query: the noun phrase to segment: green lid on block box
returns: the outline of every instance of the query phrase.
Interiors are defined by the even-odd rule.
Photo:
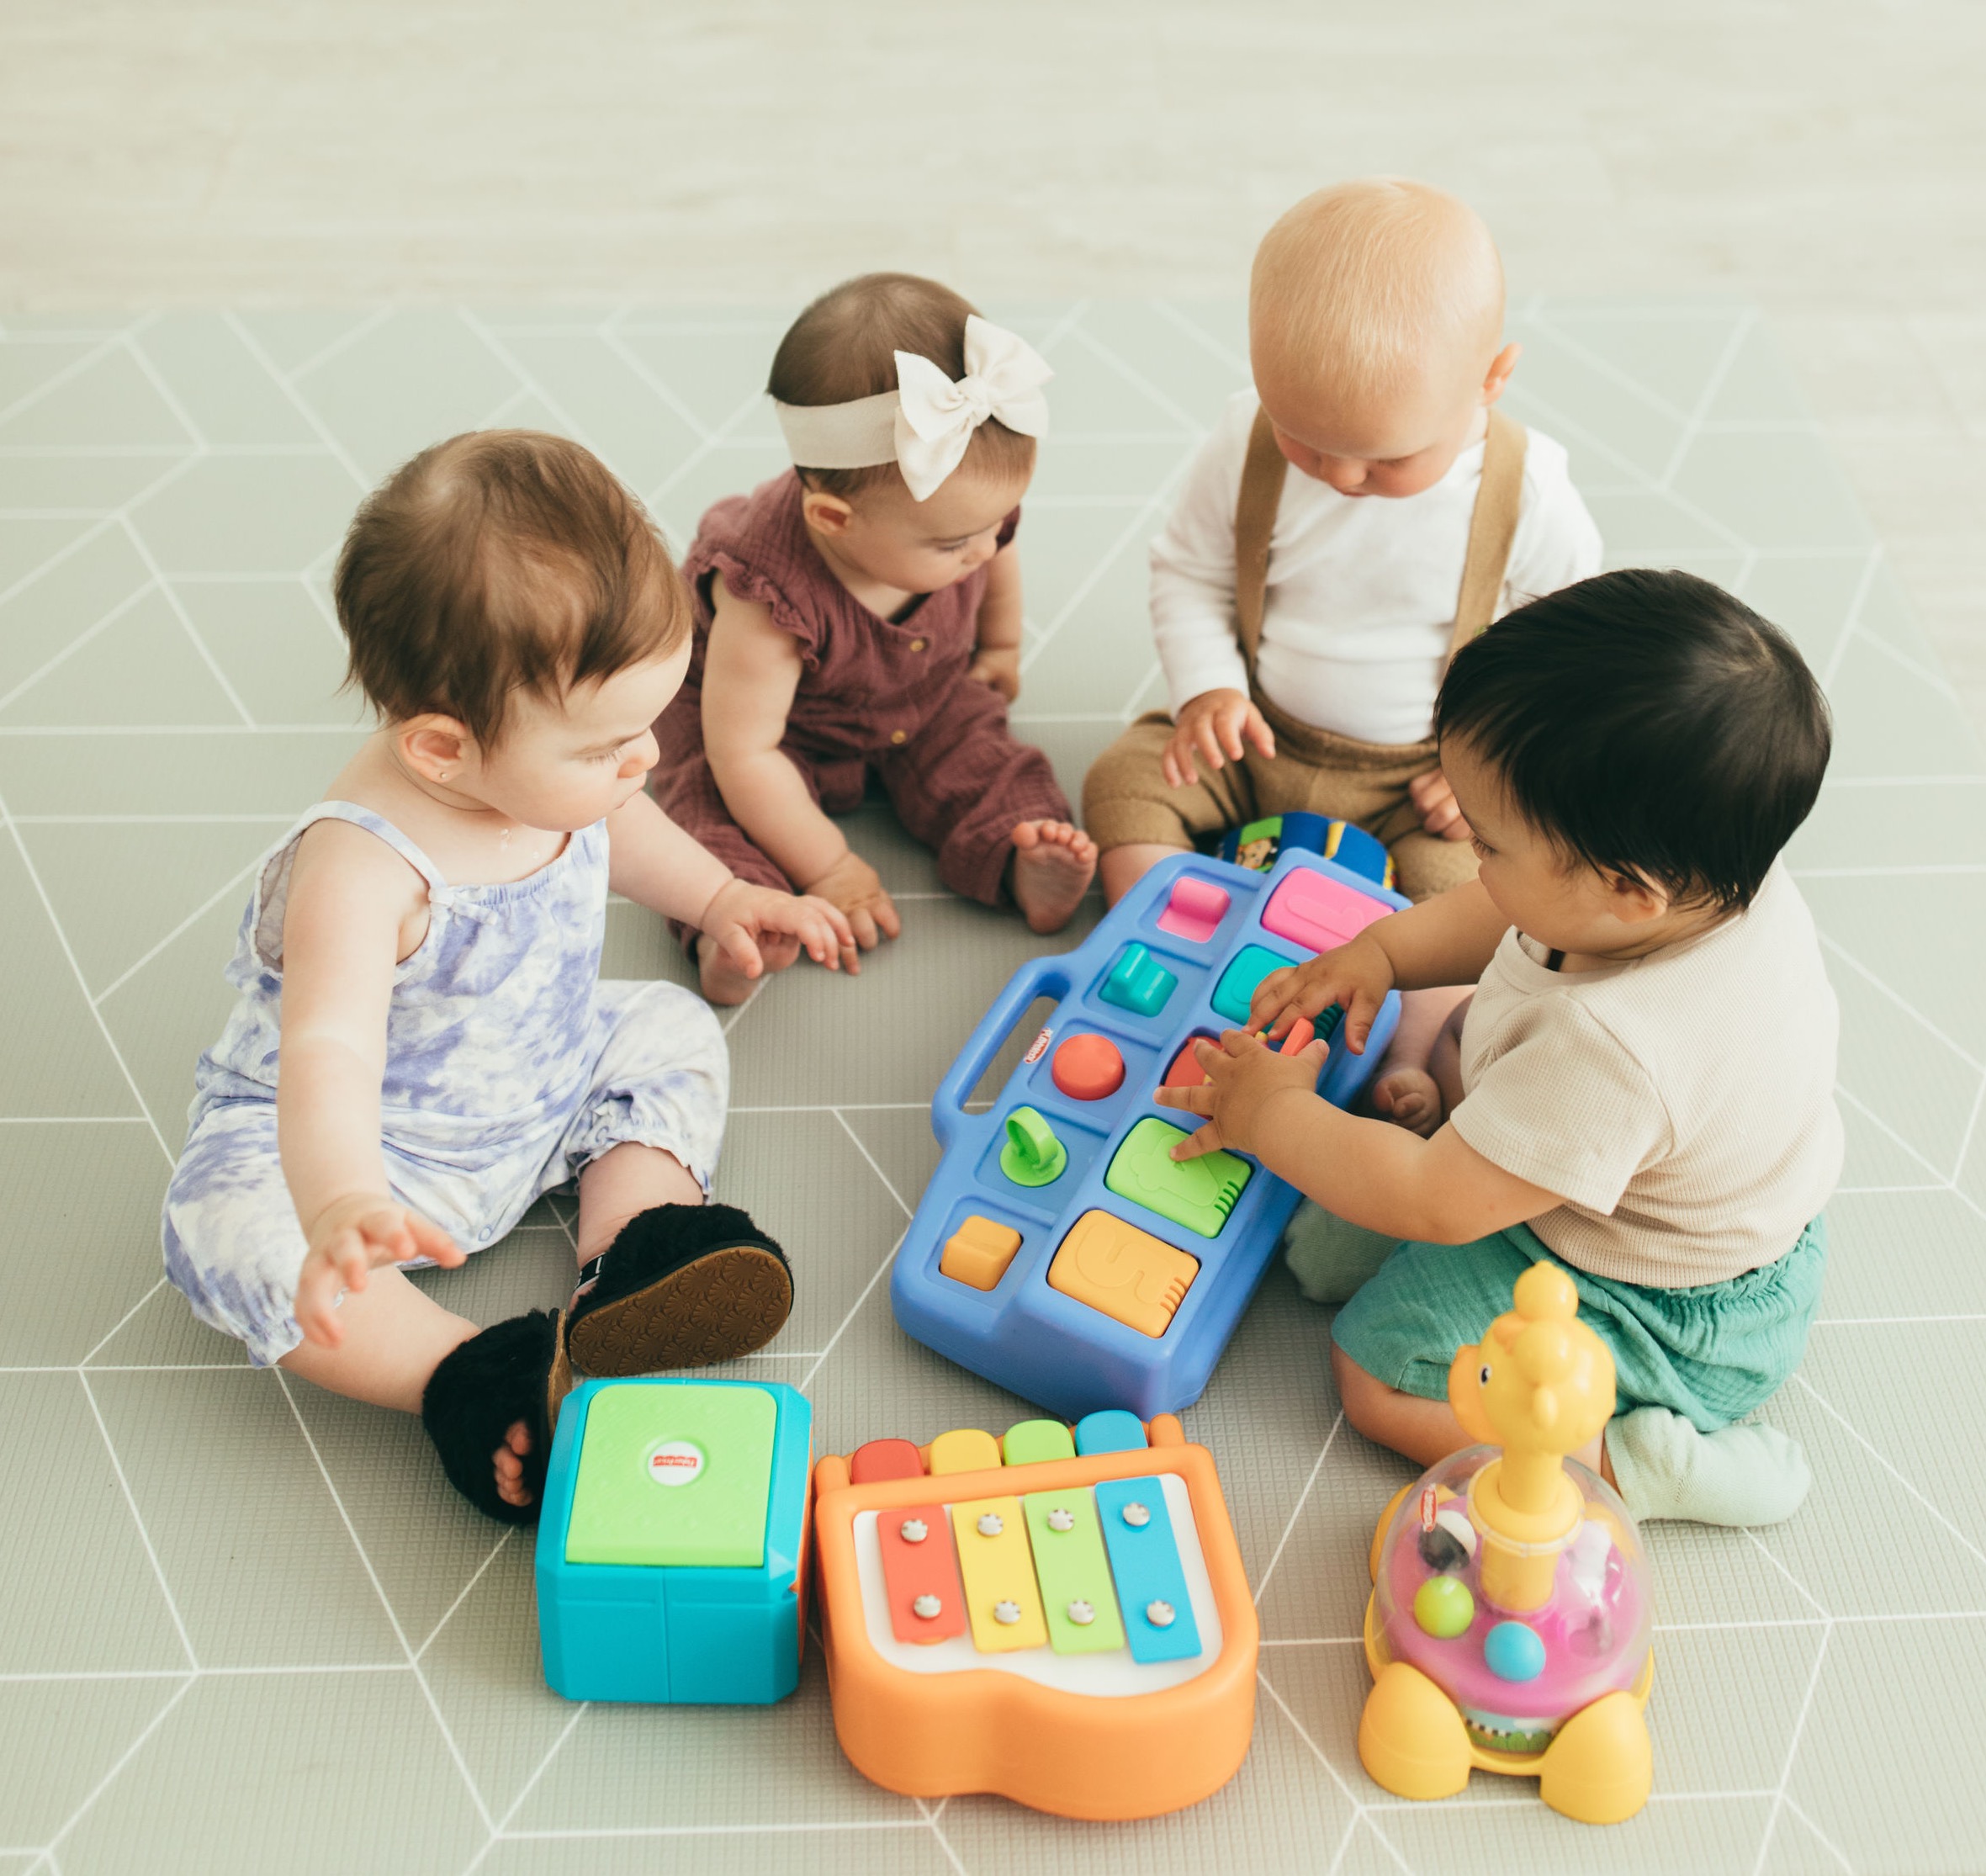
[[[568,1563],[659,1566],[755,1567],[763,1563],[777,1407],[773,1396],[760,1387],[632,1383],[600,1389],[588,1404],[565,1548]]]

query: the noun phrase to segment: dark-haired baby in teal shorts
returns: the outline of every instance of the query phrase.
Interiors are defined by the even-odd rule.
[[[1159,1096],[1206,1119],[1181,1156],[1221,1146],[1250,1153],[1313,1199],[1291,1227],[1288,1259],[1307,1296],[1343,1305],[1333,1325],[1332,1367],[1348,1419],[1368,1436],[1427,1465],[1470,1442],[1445,1400],[1450,1358],[1509,1306],[1516,1277],[1540,1258],[1564,1266],[1616,1363],[1618,1416],[1584,1457],[1617,1484],[1635,1516],[1753,1525],[1790,1516],[1809,1483],[1799,1446],[1769,1424],[1740,1424],[1792,1375],[1818,1309],[1826,1251],[1822,1209],[1840,1172],[1843,1134],[1833,1098],[1838,1020],[1811,917],[1779,855],[1815,799],[1830,751],[1829,716],[1817,683],[1787,639],[1737,600],[1691,575],[1636,570],[1603,575],[1517,610],[1455,656],[1438,707],[1442,761],[1482,858],[1479,880],[1378,922],[1351,943],[1263,982],[1251,1017],[1274,1041],[1300,1015],[1341,1004],[1340,1045],[1359,1050],[1389,990],[1475,984],[1444,1031],[1422,1086],[1390,1078],[1382,1118],[1343,1115],[1315,1096],[1321,1043],[1286,1058],[1247,1031],[1200,1047],[1210,1082]]]

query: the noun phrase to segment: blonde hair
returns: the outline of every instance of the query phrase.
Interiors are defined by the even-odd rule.
[[[1254,259],[1250,290],[1251,353],[1255,374],[1319,384],[1349,401],[1364,403],[1475,378],[1486,372],[1501,330],[1505,288],[1500,257],[1486,225],[1469,206],[1444,192],[1411,180],[1375,177],[1337,184],[1314,193],[1288,210],[1265,235]]]

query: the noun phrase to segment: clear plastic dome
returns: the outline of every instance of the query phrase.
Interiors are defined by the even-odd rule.
[[[1427,1675],[1455,1702],[1473,1742],[1489,1750],[1522,1754],[1541,1752],[1562,1722],[1607,1692],[1633,1689],[1648,1657],[1652,1613],[1647,1563],[1634,1521],[1617,1493],[1585,1465],[1566,1459],[1558,1505],[1535,1520],[1528,1542],[1517,1539],[1486,1523],[1485,1503],[1496,1504],[1496,1488],[1476,1489],[1502,1450],[1480,1444],[1433,1466],[1402,1502],[1381,1544],[1368,1629],[1377,1667],[1403,1660]]]

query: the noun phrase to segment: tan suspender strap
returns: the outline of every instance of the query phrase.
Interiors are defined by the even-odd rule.
[[[1270,542],[1289,464],[1278,446],[1268,413],[1258,408],[1249,439],[1238,495],[1235,521],[1237,617],[1240,645],[1252,683],[1263,617]]]
[[[1511,549],[1520,515],[1527,432],[1522,425],[1494,407],[1489,411],[1481,478],[1473,510],[1453,635],[1448,654],[1449,658],[1492,622],[1502,590]]]
[[[1489,413],[1481,479],[1473,510],[1449,656],[1488,625],[1495,616],[1520,514],[1527,434],[1523,426],[1493,407]],[[1235,521],[1237,618],[1240,646],[1253,681],[1263,618],[1270,542],[1289,465],[1279,447],[1267,412],[1258,409],[1250,435],[1237,505]]]

